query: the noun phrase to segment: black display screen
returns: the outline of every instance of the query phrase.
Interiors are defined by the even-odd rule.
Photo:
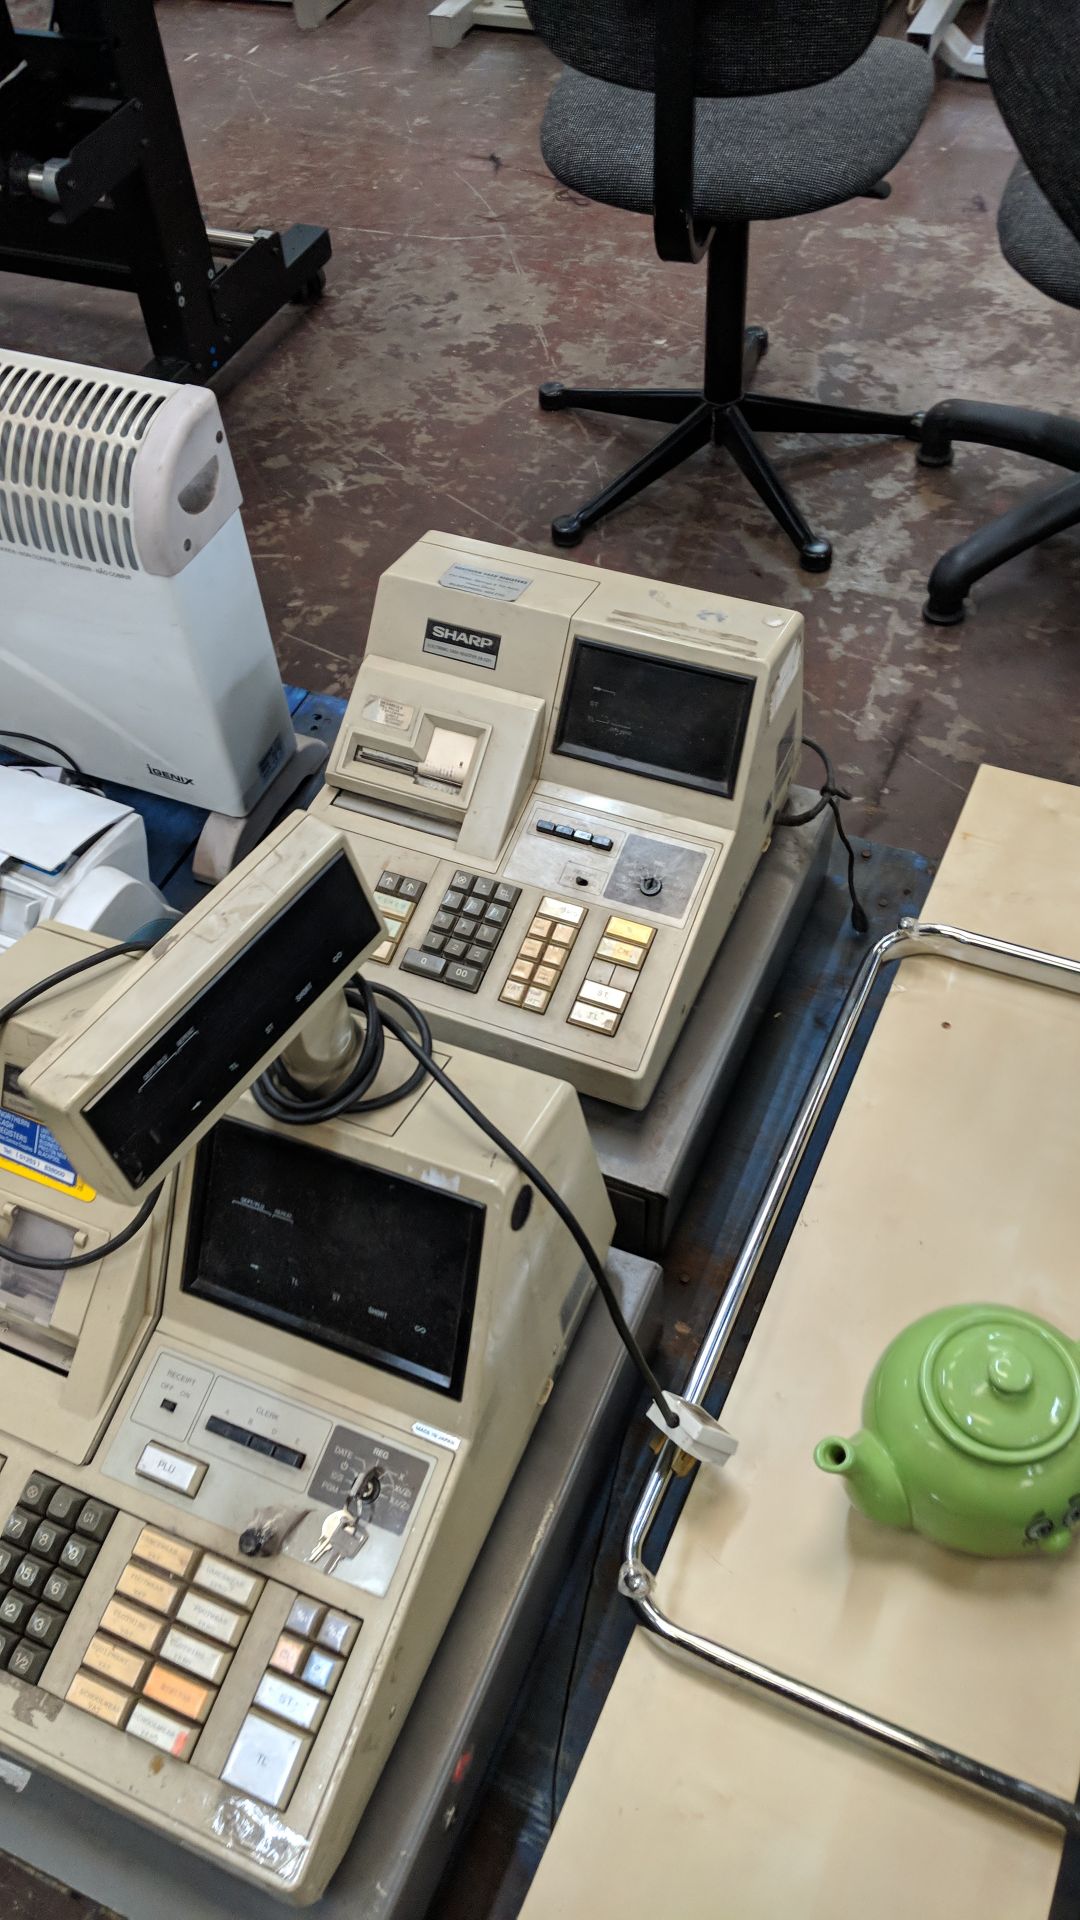
[[[228,1119],[218,1124],[198,1149],[182,1286],[187,1291],[460,1399],[463,1386],[484,1232],[485,1207],[446,1190],[391,1174],[303,1142]]]
[[[710,670],[578,637],[575,642],[554,748],[557,753],[732,797],[755,684],[750,678]]]
[[[305,1005],[311,1005],[379,933],[381,925],[346,854],[341,853],[256,936],[111,1083],[85,1111],[86,1121],[133,1188],[140,1188],[196,1127],[200,1118],[245,1084],[258,1060],[293,1026]]]

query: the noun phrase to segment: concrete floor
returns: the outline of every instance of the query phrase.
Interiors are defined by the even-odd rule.
[[[431,53],[424,0],[354,0],[317,34],[298,34],[287,7],[160,0],[158,7],[206,216],[215,225],[325,221],[335,240],[327,297],[320,310],[279,318],[223,377],[222,404],[245,495],[248,533],[285,674],[316,690],[346,692],[362,649],[379,572],[429,526],[544,549],[549,522],[627,467],[657,432],[648,425],[538,412],[534,387],[543,378],[689,385],[699,369],[704,274],[655,260],[648,222],[582,202],[555,185],[538,155],[537,127],[555,63],[531,35],[473,32],[453,53]],[[985,760],[1071,780],[1080,778],[1080,650],[1074,632],[1080,536],[1065,536],[1003,570],[978,591],[973,618],[960,630],[927,629],[920,616],[926,576],[939,552],[1048,475],[1029,460],[963,449],[951,471],[919,471],[905,443],[773,441],[773,449],[811,519],[836,545],[831,574],[807,577],[725,456],[706,453],[589,535],[575,557],[801,607],[807,620],[808,728],[830,745],[855,795],[855,829],[936,856],[944,845],[976,766]],[[773,336],[758,382],[763,389],[906,408],[955,392],[1064,410],[1072,403],[1080,319],[1029,288],[1003,262],[996,243],[995,212],[1013,149],[985,86],[945,79],[887,203],[857,202],[815,218],[758,227],[752,251],[753,311]],[[134,303],[118,295],[0,279],[0,336],[13,346],[135,369],[147,355]]]

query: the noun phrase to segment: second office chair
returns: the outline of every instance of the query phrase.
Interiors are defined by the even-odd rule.
[[[653,217],[657,251],[664,260],[693,261],[708,252],[704,379],[695,390],[572,388],[549,382],[540,389],[540,405],[549,411],[575,407],[665,423],[672,429],[649,453],[586,505],[553,521],[552,538],[571,547],[601,518],[709,444],[725,447],[797,549],[804,568],[821,572],[831,564],[831,544],[813,531],[757,439],[757,432],[918,436],[919,417],[750,392],[750,379],[768,340],[763,329],[745,324],[750,223],[811,213],[862,195],[884,196],[883,178],[911,145],[929,104],[934,79],[930,57],[907,42],[876,37],[886,0],[525,0],[533,25],[566,65],[547,106],[540,137],[544,159],[560,183],[598,202]]]

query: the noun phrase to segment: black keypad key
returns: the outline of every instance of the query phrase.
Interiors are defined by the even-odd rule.
[[[399,876],[385,870],[381,874],[377,883],[377,890],[392,895],[398,890]]]
[[[0,1547],[0,1587],[5,1587],[9,1584],[15,1567],[18,1563],[22,1556],[20,1547],[3,1543]]]
[[[462,870],[458,870],[453,876],[450,884],[452,888],[467,892],[471,889],[473,882],[473,876]]]
[[[495,883],[489,878],[478,876],[473,880],[472,891],[477,898],[485,900],[490,899],[494,893]]]
[[[49,1500],[46,1510],[46,1517],[57,1522],[63,1526],[72,1526],[85,1501],[84,1493],[62,1484]]]
[[[574,830],[571,825],[560,823],[555,826],[554,830],[555,836],[565,839],[574,839]]]
[[[477,918],[481,916],[484,910],[484,901],[473,892],[465,899],[462,912],[470,917]]]
[[[93,1542],[74,1534],[67,1542],[61,1552],[59,1564],[60,1568],[66,1571],[81,1575],[87,1574],[92,1567],[100,1548]]]
[[[488,965],[493,956],[491,949],[486,947],[474,944],[469,947],[465,957],[468,962],[483,969]]]
[[[492,903],[486,907],[484,918],[487,923],[500,927],[504,925],[509,916],[509,908],[504,905]]]
[[[65,1622],[65,1615],[43,1605],[39,1605],[32,1613],[27,1623],[25,1631],[27,1638],[49,1649],[55,1646]]]
[[[68,1536],[67,1530],[58,1526],[55,1522],[44,1520],[38,1525],[30,1544],[32,1553],[53,1563],[57,1561]]]
[[[431,931],[436,932],[447,933],[452,930],[454,922],[454,914],[448,911],[441,910],[433,917]]]
[[[406,876],[398,876],[397,891],[399,896],[416,901],[421,898],[425,890],[426,883],[422,881]]]
[[[467,951],[467,942],[463,939],[455,937],[446,941],[444,953],[448,959],[462,959]]]
[[[65,1571],[53,1570],[43,1589],[43,1600],[63,1613],[69,1612],[81,1590],[83,1582],[75,1573]]]
[[[494,897],[495,903],[512,908],[520,896],[520,889],[504,883],[496,887]]]
[[[422,951],[439,954],[445,945],[445,933],[439,932],[429,932],[424,938],[422,944]]]
[[[89,1499],[84,1505],[75,1524],[78,1532],[84,1536],[99,1542],[104,1540],[116,1516],[116,1508],[94,1499]]]
[[[538,819],[535,823],[535,830],[539,833],[547,835],[553,834],[555,830],[555,823],[546,819]]]
[[[465,895],[461,890],[450,889],[445,893],[442,903],[442,908],[456,914],[462,907]]]
[[[593,846],[599,850],[610,851],[613,846],[613,841],[609,836],[593,834],[592,841]]]
[[[447,964],[442,955],[427,953],[415,948],[408,948],[405,953],[400,964],[402,971],[426,975],[435,979],[442,979]]]
[[[11,1654],[18,1644],[19,1637],[17,1633],[0,1628],[0,1669],[6,1669]]]
[[[464,914],[457,917],[454,926],[454,932],[457,937],[468,940],[473,937],[479,924],[477,916]]]
[[[36,1684],[39,1679],[51,1655],[48,1647],[34,1644],[26,1639],[18,1644],[8,1661],[8,1671],[27,1684]]]
[[[32,1595],[12,1591],[5,1595],[0,1604],[0,1627],[15,1634],[16,1638],[23,1632],[25,1622],[34,1609],[35,1601]]]
[[[13,1577],[13,1586],[22,1594],[28,1594],[34,1597],[39,1596],[52,1569],[47,1563],[30,1556],[25,1556],[16,1568]]]
[[[275,1443],[269,1436],[258,1434],[252,1434],[249,1443],[249,1450],[272,1458],[275,1448]]]
[[[41,1515],[60,1484],[55,1480],[34,1472],[27,1481],[20,1498],[19,1506]]]
[[[489,924],[482,924],[477,930],[476,939],[482,945],[493,950],[501,937],[501,928],[496,927]]]
[[[459,989],[472,992],[476,991],[482,978],[482,969],[459,962],[455,962],[448,966],[445,977],[445,983]]]
[[[5,1522],[2,1531],[2,1539],[17,1546],[28,1547],[38,1524],[38,1515],[16,1506]]]

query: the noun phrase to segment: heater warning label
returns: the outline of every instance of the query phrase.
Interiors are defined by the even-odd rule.
[[[0,1169],[19,1174],[69,1194],[83,1201],[95,1199],[95,1191],[81,1180],[49,1129],[33,1119],[0,1105]]]

